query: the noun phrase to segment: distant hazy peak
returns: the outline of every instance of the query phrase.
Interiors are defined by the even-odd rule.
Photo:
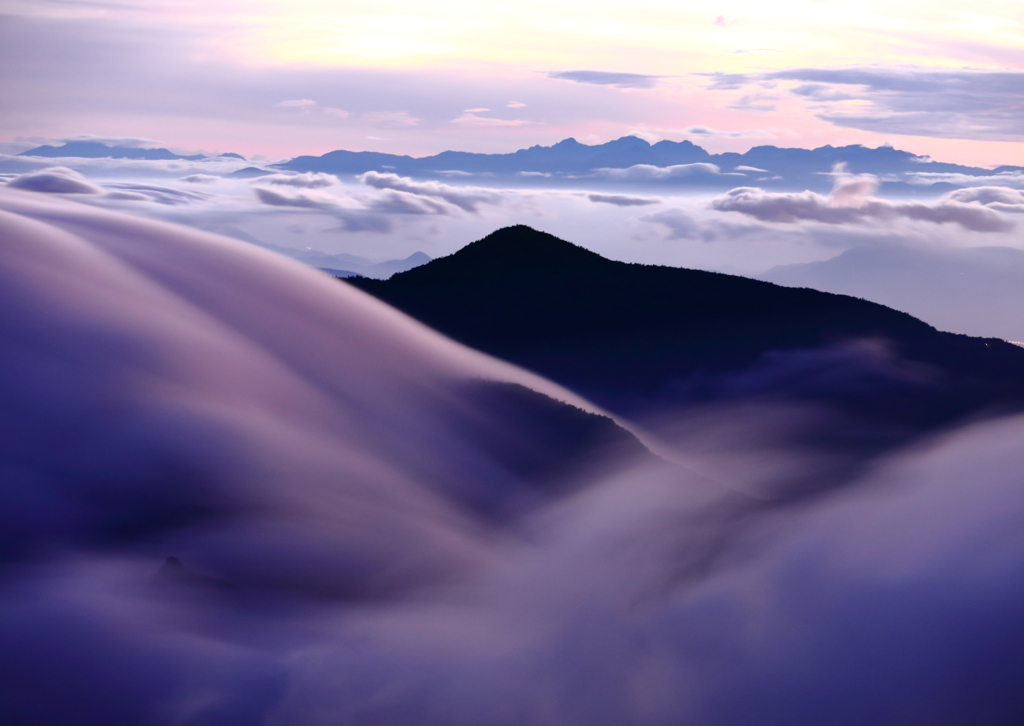
[[[17,155],[51,158],[101,158],[159,160],[198,160],[209,158],[201,154],[191,155],[179,155],[165,148],[145,148],[114,146],[95,141],[69,141],[60,146],[44,145],[22,152]],[[216,158],[231,158],[245,160],[241,155],[229,152],[221,154]]]
[[[165,148],[147,149],[143,148],[110,146],[101,142],[89,141],[69,141],[60,146],[45,145],[17,154],[21,156],[30,156],[54,158],[68,157],[87,158],[109,158],[155,160],[174,160],[178,159],[193,160],[204,159],[204,155],[183,156],[172,152]]]

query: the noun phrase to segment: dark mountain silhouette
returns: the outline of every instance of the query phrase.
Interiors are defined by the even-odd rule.
[[[565,241],[521,225],[500,230],[456,252],[382,281],[356,277],[347,281],[459,341],[538,372],[627,417],[712,401],[771,398],[824,403],[857,418],[886,425],[892,441],[989,410],[1019,408],[1024,400],[1024,350],[1003,341],[941,332],[910,315],[861,299],[711,272],[616,262]]]
[[[885,145],[874,149],[858,145],[806,149],[757,146],[744,153],[712,154],[688,141],[676,142],[665,140],[652,144],[633,135],[598,145],[586,145],[569,138],[548,147],[539,145],[507,154],[485,154],[449,151],[432,156],[418,158],[374,152],[333,151],[321,156],[302,156],[274,166],[280,169],[301,172],[315,171],[336,174],[358,174],[369,171],[392,172],[404,175],[436,178],[454,172],[510,177],[530,175],[530,183],[571,184],[581,175],[588,177],[588,184],[603,182],[599,169],[624,169],[638,165],[665,167],[698,163],[715,164],[721,173],[699,169],[657,181],[639,174],[636,179],[619,177],[605,181],[619,185],[627,182],[649,185],[668,185],[732,187],[755,183],[761,187],[826,189],[831,186],[830,172],[836,164],[843,163],[853,172],[905,176],[887,183],[889,192],[911,195],[929,187],[921,184],[908,184],[906,175],[918,172],[953,172],[976,176],[993,174],[993,170],[936,162]]]

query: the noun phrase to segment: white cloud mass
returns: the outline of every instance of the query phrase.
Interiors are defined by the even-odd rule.
[[[584,70],[549,72],[548,77],[553,79],[573,81],[577,83],[603,85],[626,89],[645,89],[654,88],[663,77],[661,76],[631,73]]]
[[[719,167],[712,163],[699,162],[695,163],[683,164],[660,167],[648,164],[638,164],[625,168],[599,168],[594,170],[594,175],[615,180],[662,180],[672,178],[703,174],[708,175],[721,175],[722,173]]]
[[[102,194],[104,189],[91,182],[79,172],[66,167],[58,166],[43,169],[39,171],[19,175],[6,184],[10,188],[47,193],[64,194]]]
[[[313,189],[323,188],[338,184],[340,180],[334,175],[321,172],[306,172],[298,174],[274,174],[252,178],[252,183],[264,183]]]
[[[662,202],[661,198],[641,197],[625,195],[591,193],[586,196],[591,202],[611,204],[619,207],[644,206],[658,204]]]
[[[441,199],[467,212],[476,213],[480,204],[500,205],[504,203],[504,197],[499,191],[477,187],[457,187],[434,181],[417,181],[391,173],[383,173],[371,171],[363,174],[358,177],[363,183],[377,189],[390,189],[419,196]]]
[[[869,174],[853,177],[839,175],[830,195],[826,197],[811,191],[796,193],[774,193],[751,187],[735,188],[711,201],[712,209],[725,212],[739,212],[765,222],[787,223],[811,221],[834,225],[853,224],[868,220],[893,220],[901,218],[941,224],[952,223],[969,230],[980,232],[1008,232],[1014,228],[1014,223],[993,209],[949,196],[933,203],[892,201],[870,197],[878,185],[877,179]]]

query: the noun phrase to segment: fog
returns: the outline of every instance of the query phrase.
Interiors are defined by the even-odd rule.
[[[828,411],[720,408],[661,422],[656,434],[624,421],[650,452],[585,401],[536,376],[463,348],[334,279],[246,243],[25,191],[0,190],[2,331],[0,646],[0,714],[6,724],[580,724],[1016,724],[1024,717],[1018,686],[1024,671],[1024,502],[1020,482],[1024,419],[1009,416],[950,431],[864,465],[846,485],[795,498],[774,496],[778,483],[828,469],[827,454],[793,442],[782,429],[812,426]],[[583,422],[603,433],[570,451],[553,450],[551,442]]]

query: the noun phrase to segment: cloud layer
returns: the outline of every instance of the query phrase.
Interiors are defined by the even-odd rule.
[[[560,71],[547,73],[549,78],[561,80],[567,80],[579,83],[610,86],[618,88],[625,88],[646,89],[655,87],[662,77],[658,76],[633,73],[612,72],[585,70],[574,70],[572,71]]]
[[[105,190],[91,182],[80,173],[69,168],[57,166],[17,176],[6,184],[11,188],[48,193],[67,194],[101,194]]]
[[[789,193],[772,193],[753,187],[736,188],[713,200],[710,206],[720,212],[739,212],[765,222],[784,223],[811,221],[834,225],[852,224],[870,220],[882,221],[904,219],[943,224],[952,223],[972,231],[1005,233],[1014,229],[1014,222],[987,205],[974,203],[978,198],[956,198],[949,196],[935,203],[901,202],[879,199],[869,196],[877,187],[877,179],[869,176],[849,177],[839,175],[831,194],[826,197],[813,192]]]

